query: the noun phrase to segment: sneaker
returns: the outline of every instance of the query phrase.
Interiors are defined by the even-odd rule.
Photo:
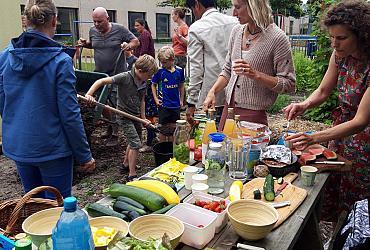
[[[113,135],[107,140],[106,145],[108,147],[113,147],[118,145],[118,136],[115,136]]]
[[[122,164],[118,166],[119,170],[120,173],[123,174],[129,171],[129,167],[124,165],[123,162]]]
[[[132,175],[134,176],[127,176],[126,178],[126,182],[130,182],[138,180],[138,176],[136,175]]]
[[[152,147],[151,146],[147,146],[147,145],[139,149],[139,152],[142,153],[152,152]]]

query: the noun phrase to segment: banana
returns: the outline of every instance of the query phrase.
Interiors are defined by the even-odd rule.
[[[173,204],[173,203],[177,204],[180,203],[180,198],[178,195],[171,187],[164,183],[160,181],[154,180],[140,180],[136,181],[129,182],[125,185],[133,186],[145,189],[149,191],[151,191],[160,195],[164,197],[168,204]]]

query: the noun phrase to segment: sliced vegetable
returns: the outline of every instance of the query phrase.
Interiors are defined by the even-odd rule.
[[[261,199],[261,193],[259,189],[256,189],[253,191],[254,199]]]
[[[173,146],[173,154],[174,158],[180,162],[185,164],[189,163],[190,153],[190,151],[186,143],[181,143],[177,145],[175,143]]]
[[[284,181],[283,177],[279,177],[277,181],[278,184],[283,184],[284,182]]]
[[[273,178],[271,174],[270,174],[265,178],[264,187],[264,196],[267,202],[268,201],[274,201],[275,197],[274,186],[274,182]]]

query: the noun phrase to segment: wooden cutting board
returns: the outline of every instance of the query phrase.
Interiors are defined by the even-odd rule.
[[[278,214],[279,214],[279,218],[277,222],[274,227],[275,229],[279,226],[297,209],[307,196],[307,192],[306,190],[293,185],[290,183],[297,177],[297,173],[291,173],[284,177],[284,181],[289,183],[279,196],[275,197],[274,202],[290,201],[291,205],[280,208],[277,208]],[[265,200],[263,193],[263,187],[265,178],[256,178],[246,183],[243,187],[242,198],[247,199],[253,199],[253,192],[255,188],[258,188],[261,192],[262,199],[261,200],[267,203],[272,203]],[[281,186],[277,183],[275,179],[275,191]]]

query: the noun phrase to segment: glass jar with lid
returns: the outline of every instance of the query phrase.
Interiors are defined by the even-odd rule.
[[[184,120],[177,120],[176,123],[176,128],[174,133],[173,148],[173,157],[178,161],[182,163],[187,164],[189,163],[190,153],[189,144],[188,146],[189,137],[189,133],[186,127],[186,121]]]
[[[225,139],[225,135],[221,133],[210,133],[209,136],[209,142],[207,151],[206,155],[205,166],[205,172],[208,177],[208,181],[209,191],[207,191],[211,194],[219,194],[224,191],[226,166],[225,161],[225,145],[224,141]]]

